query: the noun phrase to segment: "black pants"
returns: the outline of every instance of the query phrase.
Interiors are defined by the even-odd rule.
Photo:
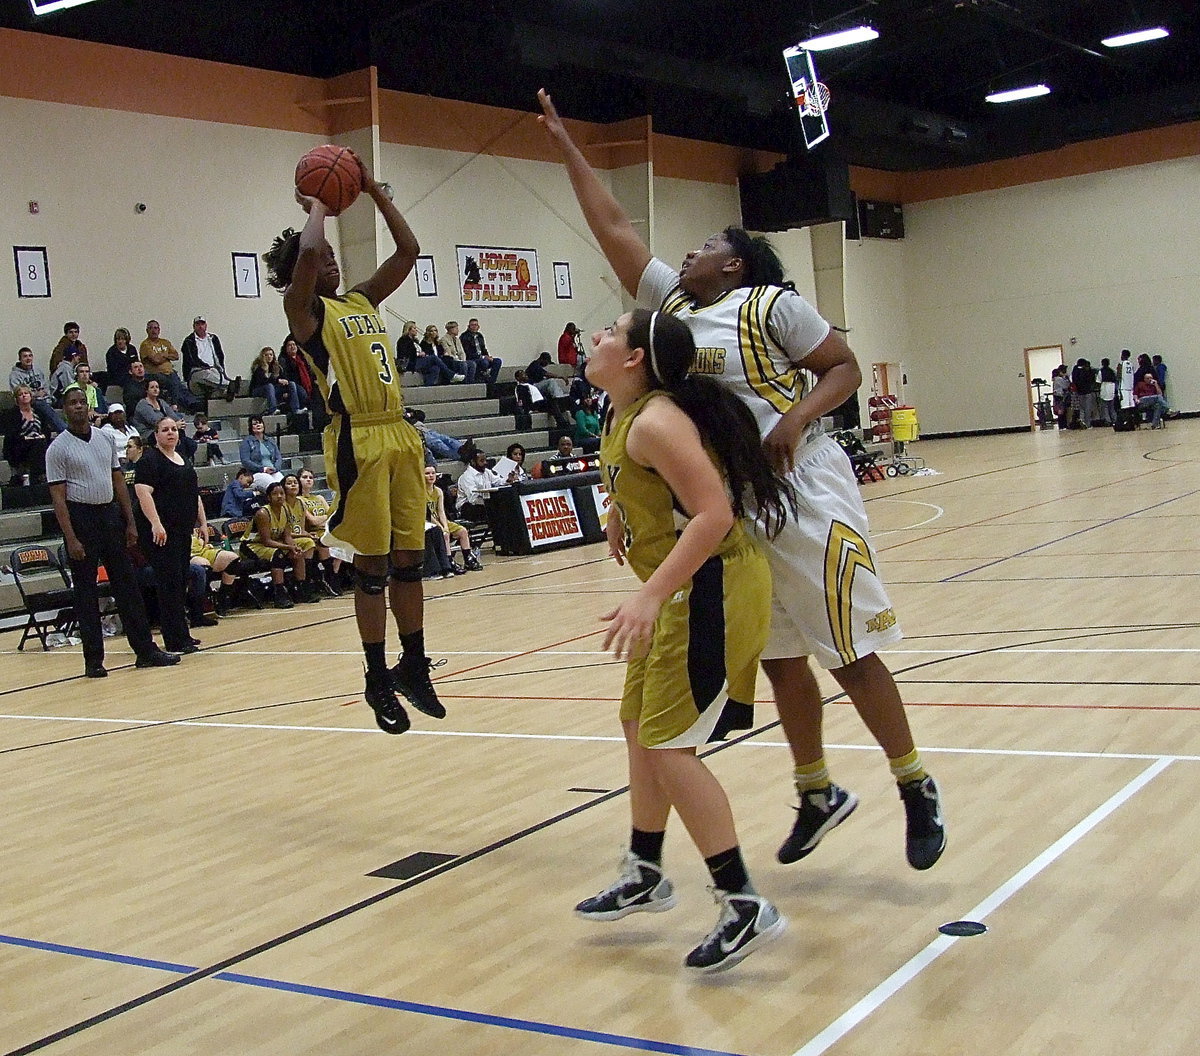
[[[134,571],[125,547],[125,526],[116,502],[103,505],[68,502],[67,506],[74,532],[85,550],[85,558],[81,561],[70,560],[74,589],[75,609],[80,628],[85,664],[94,666],[104,663],[104,649],[97,586],[97,565],[104,565],[127,639],[134,652],[140,656],[148,654],[155,648]]]
[[[151,566],[155,579],[155,589],[159,611],[159,621],[165,649],[174,652],[180,651],[191,641],[187,620],[187,569],[190,562],[190,530],[172,528],[167,530],[167,540],[163,546],[156,545],[148,536],[141,539],[141,547]]]

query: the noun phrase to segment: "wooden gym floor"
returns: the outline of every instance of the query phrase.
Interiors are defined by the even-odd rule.
[[[1200,1026],[1187,1012],[1200,971],[1196,917],[1200,799],[1196,518],[1200,513],[1199,425],[1179,421],[1163,431],[1028,434],[913,444],[939,475],[891,479],[864,487],[884,568],[907,638],[885,656],[900,682],[927,763],[942,785],[950,836],[944,860],[922,875],[903,862],[903,813],[883,759],[849,705],[837,699],[826,708],[828,755],[835,779],[860,793],[860,810],[801,864],[778,866],[773,852],[790,825],[789,760],[763,678],[757,730],[709,756],[731,796],[754,881],[792,920],[786,936],[722,977],[686,978],[680,960],[716,920],[699,857],[673,821],[666,861],[683,897],[677,910],[598,926],[572,917],[572,904],[612,880],[628,830],[623,752],[615,715],[623,668],[598,652],[598,619],[633,583],[597,546],[524,559],[492,559],[484,573],[428,585],[427,635],[449,716],[394,739],[377,731],[364,704],[350,600],[235,617],[204,633],[206,649],[170,671],[134,671],[113,644],[108,681],[84,681],[78,650],[15,653],[16,635],[0,635],[0,847],[0,1048],[4,1053],[169,1054],[476,1054],[733,1053],[751,1056],[973,1056],[1200,1052]],[[938,934],[941,923],[982,920],[988,934],[958,939]]]

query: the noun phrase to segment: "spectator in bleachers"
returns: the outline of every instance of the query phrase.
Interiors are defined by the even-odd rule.
[[[127,441],[132,437],[140,438],[140,434],[135,426],[128,421],[125,410],[124,405],[120,403],[113,403],[108,405],[108,415],[106,424],[101,427],[101,431],[112,438],[115,448],[119,454],[124,451]]]
[[[502,360],[489,353],[477,318],[470,318],[466,331],[461,334],[462,348],[467,361],[476,364],[476,379],[485,380],[491,385],[495,385],[502,365]]]
[[[529,383],[535,386],[542,394],[560,426],[569,427],[571,423],[566,414],[569,403],[569,375],[565,376],[552,367],[550,353],[542,352],[538,358],[529,364],[525,372]]]
[[[87,366],[86,358],[72,346],[68,346],[64,351],[56,367],[51,373],[48,384],[48,389],[51,400],[57,405],[61,407],[63,394],[68,387],[75,383],[76,377],[76,363],[82,363]]]
[[[311,469],[306,467],[298,475],[300,483],[300,500],[305,510],[305,529],[317,542],[316,555],[323,568],[323,582],[328,593],[334,596],[341,596],[343,592],[342,570],[343,562],[349,560],[340,550],[323,545],[322,540],[331,511],[328,499],[314,491],[315,475]]]
[[[313,381],[308,365],[299,351],[298,343],[289,333],[282,343],[278,359],[280,376],[294,388],[301,410],[310,406],[313,390]]]
[[[137,542],[134,515],[116,451],[110,439],[89,424],[84,393],[74,389],[67,396],[65,409],[70,427],[57,437],[47,453],[47,466],[54,513],[64,539],[72,575],[75,614],[80,628],[87,677],[105,677],[103,640],[97,588],[97,566],[103,563],[126,637],[137,658],[137,668],[168,666],[178,663],[179,658],[159,649],[151,637],[149,624],[127,550]]]
[[[290,567],[297,576],[304,576],[305,560],[300,548],[291,537],[290,530],[291,519],[285,504],[285,493],[282,481],[274,481],[266,488],[266,503],[257,510],[241,542],[241,548],[249,556],[269,564],[272,583],[272,603],[278,609],[292,609],[294,604],[285,586],[284,571]]]
[[[222,466],[226,464],[221,452],[219,428],[215,424],[211,423],[206,415],[202,413],[196,413],[193,421],[194,431],[192,439],[198,446],[203,442],[207,447],[207,464]]]
[[[574,322],[568,322],[558,340],[557,353],[559,363],[569,366],[574,373],[580,373],[583,362],[586,358],[582,340],[579,330]]]
[[[425,412],[417,408],[407,408],[404,416],[419,432],[425,445],[436,460],[457,459],[469,464],[471,455],[475,449],[474,441],[471,437],[464,441],[439,432],[427,426]]]
[[[289,519],[289,530],[293,541],[300,550],[305,563],[293,580],[293,599],[299,602],[314,603],[320,601],[320,591],[309,571],[316,556],[318,539],[307,527],[306,509],[300,498],[301,487],[297,473],[286,473],[282,479],[285,497],[284,503]]]
[[[107,386],[115,385],[123,388],[130,374],[130,367],[135,362],[140,362],[137,350],[133,347],[130,332],[122,327],[114,330],[114,342],[107,352],[105,358]]]
[[[19,385],[14,389],[15,406],[5,410],[1,419],[3,435],[3,457],[9,464],[13,472],[12,483],[42,484],[46,479],[46,453],[55,430],[54,425],[45,411],[36,406],[29,385]]]
[[[398,368],[401,373],[417,371],[416,360],[422,355],[418,335],[418,324],[413,319],[405,322],[400,336],[397,340],[395,351]]]
[[[193,322],[193,332],[186,337],[181,345],[182,371],[191,392],[200,397],[213,398],[223,395],[226,400],[231,402],[240,392],[241,376],[231,379],[226,372],[224,354],[219,337],[208,332],[208,325],[204,317],[197,315]]]
[[[538,403],[543,403],[544,399],[539,391],[530,384],[525,370],[517,369],[515,373],[514,397],[516,406],[514,418],[517,429],[521,431],[528,431],[532,429],[532,416]]]
[[[144,453],[145,445],[140,435],[128,436],[124,446],[121,463],[125,473],[127,484],[131,489],[134,483],[136,464]],[[117,448],[118,454],[122,454],[122,448]]]
[[[146,396],[147,380],[144,364],[139,360],[130,364],[129,373],[122,387],[123,402],[127,409],[132,408],[136,411],[137,404]]]
[[[250,467],[243,465],[238,467],[235,477],[226,486],[220,511],[222,517],[240,519],[252,516],[259,504],[260,496],[253,488],[254,472]]]
[[[77,322],[70,321],[64,324],[63,336],[59,340],[52,352],[50,357],[49,370],[52,376],[64,358],[88,362],[88,352],[87,347],[80,339],[80,328]]]
[[[75,365],[75,378],[73,385],[83,390],[88,401],[90,415],[94,424],[100,424],[101,420],[105,418],[108,412],[109,405],[102,389],[92,378],[90,368],[87,363],[77,361]]]
[[[467,384],[474,383],[478,361],[466,359],[459,332],[459,324],[453,320],[446,323],[446,333],[440,340],[441,357],[444,363],[456,374],[462,374]]]
[[[298,414],[301,407],[299,386],[293,383],[282,373],[274,349],[265,345],[253,362],[250,385],[250,395],[267,400],[267,414],[275,414],[281,404],[292,414]]]
[[[598,401],[594,394],[589,393],[581,397],[580,406],[575,412],[575,426],[573,434],[574,441],[579,444],[585,453],[594,453],[599,450],[600,438],[600,421],[597,407]]]
[[[31,348],[23,347],[19,350],[17,361],[9,374],[9,389],[15,393],[16,388],[23,385],[29,388],[32,394],[33,405],[48,418],[56,432],[66,431],[66,422],[53,406],[49,398],[45,374],[38,368],[34,366],[34,356]]]
[[[509,474],[508,482],[513,484],[530,479],[529,475],[524,466],[526,455],[525,447],[518,443],[512,443],[506,451],[506,456],[516,463],[516,469]]]
[[[420,344],[421,353],[415,363],[415,369],[422,374],[425,385],[434,385],[450,383],[457,383],[465,381],[465,375],[455,373],[442,357],[437,325],[430,324],[426,328]]]
[[[140,548],[153,569],[163,640],[168,651],[184,654],[196,652],[199,644],[189,633],[186,615],[187,568],[190,561],[192,531],[198,526],[207,536],[207,518],[200,498],[196,470],[179,450],[181,424],[172,417],[165,415],[156,422],[152,444],[135,465],[135,493],[138,503],[137,523]]]
[[[493,490],[504,485],[505,481],[492,469],[488,466],[488,457],[485,451],[478,449],[474,452],[471,463],[458,478],[458,515],[467,520],[488,522],[487,500]]]
[[[152,444],[157,423],[164,417],[170,417],[178,424],[178,450],[186,460],[193,463],[197,448],[195,441],[186,435],[183,413],[169,402],[161,393],[158,378],[152,377],[147,382],[147,394],[138,404],[134,411],[133,423],[138,429],[144,440]]]
[[[185,410],[198,410],[201,402],[188,391],[173,363],[179,360],[180,354],[169,340],[161,336],[161,327],[158,321],[152,319],[147,322],[147,336],[139,347],[139,353],[148,379],[153,378],[159,381],[161,389],[175,405]],[[130,403],[127,396],[125,403]]]
[[[283,458],[277,443],[266,435],[264,420],[260,415],[254,415],[249,418],[249,435],[242,440],[239,447],[239,463],[248,467],[255,473],[255,486],[265,491],[266,484],[282,480]]]

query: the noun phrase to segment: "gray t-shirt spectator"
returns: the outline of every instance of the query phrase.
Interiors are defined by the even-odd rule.
[[[98,505],[106,505],[114,500],[112,472],[121,468],[119,457],[112,439],[99,428],[91,428],[88,440],[84,440],[68,431],[59,434],[50,444],[46,453],[46,474],[48,484],[66,483],[66,501]]]
[[[46,378],[43,372],[33,365],[27,370],[18,363],[11,369],[9,377],[9,387],[10,391],[21,385],[28,386],[34,394],[35,398],[39,398],[37,394],[46,392]]]

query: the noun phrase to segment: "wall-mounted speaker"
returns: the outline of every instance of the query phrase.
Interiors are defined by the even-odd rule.
[[[861,238],[904,239],[904,227],[902,207],[899,203],[893,203],[859,199],[857,203],[857,227],[852,223],[847,225],[846,238],[854,240]]]
[[[838,220],[851,220],[854,216],[854,200],[850,190],[849,167],[845,161],[830,155],[808,155],[790,158],[765,173],[742,176],[739,181],[743,226],[751,230],[767,232],[780,231]]]

